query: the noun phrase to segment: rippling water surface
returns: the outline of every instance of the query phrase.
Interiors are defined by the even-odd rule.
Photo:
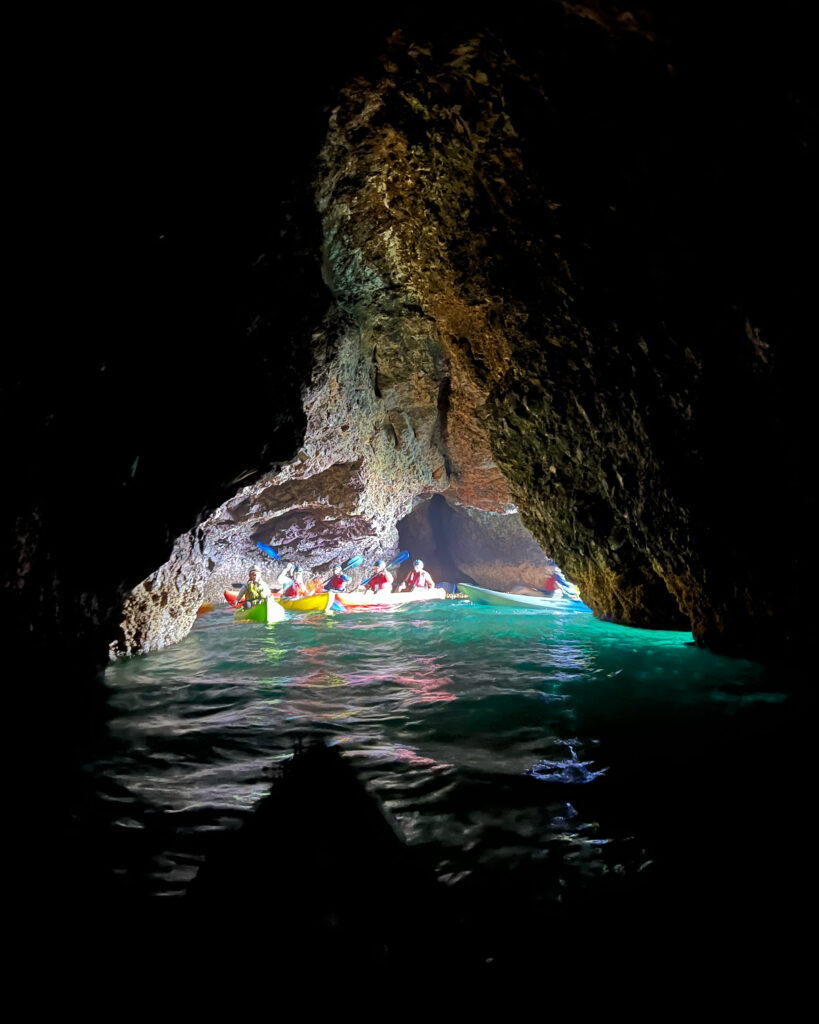
[[[112,712],[106,742],[86,767],[105,818],[110,873],[121,885],[146,894],[182,895],[208,850],[208,835],[238,826],[270,786],[271,767],[289,755],[299,737],[320,737],[341,749],[412,846],[428,861],[443,884],[464,888],[516,883],[527,899],[578,904],[617,892],[651,893],[659,878],[665,893],[728,885],[755,845],[747,816],[757,798],[761,820],[771,816],[769,780],[787,745],[789,702],[760,667],[697,650],[689,633],[635,631],[597,621],[585,608],[562,602],[549,612],[495,609],[453,599],[386,612],[294,616],[280,624],[235,623],[226,608],[201,617],[186,641],[161,653],[120,661],[106,672]]]

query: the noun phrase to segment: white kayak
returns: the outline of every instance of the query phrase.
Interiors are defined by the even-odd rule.
[[[382,590],[377,592],[367,591],[342,592],[336,594],[336,599],[347,608],[370,607],[399,607],[405,604],[433,600],[443,600],[446,596],[446,591],[442,588],[419,588],[409,591],[397,591],[389,592]]]
[[[463,583],[457,583],[457,589],[475,603],[499,607],[519,607],[544,610],[553,608],[563,602],[563,594],[559,589],[551,596],[539,596],[495,591]]]

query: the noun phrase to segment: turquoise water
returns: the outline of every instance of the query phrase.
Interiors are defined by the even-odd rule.
[[[686,633],[633,630],[596,621],[586,609],[563,601],[547,612],[495,609],[451,599],[392,611],[292,616],[280,624],[234,623],[227,609],[203,615],[184,642],[162,652],[118,662],[105,673],[111,713],[105,739],[86,767],[101,814],[105,865],[114,887],[150,896],[181,897],[202,863],[214,834],[240,826],[270,786],[272,768],[289,756],[298,738],[318,737],[339,747],[399,831],[443,884],[465,895],[494,893],[500,903],[583,908],[619,900],[650,906],[658,893],[682,907],[693,897],[742,899],[749,871],[771,867],[772,832],[752,820],[756,811],[768,821],[788,803],[772,780],[792,750],[795,711],[783,688],[761,667],[701,651]]]

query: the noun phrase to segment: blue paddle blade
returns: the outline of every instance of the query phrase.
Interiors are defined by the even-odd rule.
[[[391,562],[387,564],[386,568],[391,569],[401,564],[409,558],[409,551],[406,550],[399,553]],[[373,577],[372,576],[362,580],[361,585],[366,586]]]
[[[279,560],[280,558],[279,554],[270,546],[261,542],[257,542],[257,547],[276,560]]]
[[[342,566],[342,571],[348,569],[353,568],[361,564],[364,560],[363,556],[359,555],[358,556],[354,556]],[[330,577],[325,581],[323,585],[325,589],[328,587],[333,577]]]

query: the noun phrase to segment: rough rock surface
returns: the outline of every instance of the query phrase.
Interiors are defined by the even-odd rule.
[[[505,33],[441,34],[433,40],[398,31],[390,38],[377,73],[350,81],[331,115],[316,182],[323,237],[323,274],[335,301],[312,341],[315,364],[303,402],[308,423],[298,456],[230,501],[202,526],[205,546],[229,548],[215,564],[229,567],[260,538],[321,572],[337,557],[394,552],[398,526],[416,503],[442,491],[450,505],[504,516],[519,506],[526,528],[570,573],[597,614],[630,625],[691,628],[701,642],[762,656],[784,651],[796,611],[791,589],[751,567],[777,543],[783,495],[796,502],[789,459],[776,459],[793,429],[781,391],[798,325],[799,277],[792,266],[791,307],[783,312],[770,293],[782,276],[766,279],[757,264],[791,227],[757,212],[753,231],[745,223],[754,196],[775,184],[785,220],[792,215],[781,192],[786,171],[799,183],[806,172],[797,131],[779,165],[748,164],[721,128],[735,98],[711,95],[710,67],[670,64],[674,52],[648,19],[609,19],[599,7],[569,6],[570,15],[553,8],[536,42],[514,25]],[[779,90],[757,116],[768,131],[786,114],[799,127],[793,97]],[[498,585],[511,574],[473,555],[452,563],[480,582]],[[514,576],[535,574],[535,556],[515,566]],[[766,464],[767,485],[759,487],[757,460]],[[232,523],[238,524],[239,544],[226,542]],[[762,100],[763,86],[755,83],[750,102]]]
[[[762,656],[783,651],[799,616],[793,590],[781,584],[787,553],[767,575],[763,566],[801,497],[787,452],[798,425],[783,398],[800,334],[808,283],[795,251],[783,249],[799,214],[788,202],[788,184],[806,185],[809,121],[783,83],[736,69],[750,95],[738,112],[736,94],[713,95],[712,67],[670,63],[672,52],[653,31],[609,32],[606,19],[570,24],[555,16],[534,45],[510,32],[505,41],[485,33],[445,46],[395,34],[380,77],[351,83],[332,117],[318,198],[324,224],[326,276],[338,302],[355,317],[386,389],[400,376],[413,381],[413,427],[439,394],[445,397],[450,499],[489,509],[499,465],[531,533],[567,568],[598,615],[634,625],[679,627],[689,623],[699,641]],[[736,148],[732,117],[778,136],[782,118],[798,130],[773,160],[748,161]],[[772,215],[759,210],[756,197],[773,188],[780,208]],[[490,467],[488,481],[470,477],[476,461]],[[788,267],[765,271],[773,248]],[[569,70],[560,49],[568,40],[576,62]],[[776,288],[787,285],[790,306],[784,311]],[[426,347],[432,365],[419,372],[417,359]]]
[[[374,369],[370,347],[362,345],[361,332],[346,314],[335,310],[313,337],[313,379],[303,395],[306,425],[303,441],[295,457],[245,487],[177,541],[168,561],[130,593],[112,650],[115,655],[143,653],[179,640],[189,632],[202,601],[220,602],[223,591],[246,579],[249,566],[257,563],[265,579],[274,580],[281,566],[256,548],[258,540],[277,550],[282,564],[292,560],[317,578],[330,575],[333,561],[363,554],[365,563],[350,573],[357,584],[378,556],[390,560],[398,549],[398,524],[411,514],[418,497],[448,487],[447,464],[453,465],[441,426],[440,388],[449,382],[430,360],[426,336],[413,348],[411,340],[401,358],[402,371],[389,379]],[[474,472],[467,457],[458,477],[464,486],[451,488],[457,497],[484,495],[485,515],[472,548],[452,529],[452,556],[459,560],[457,579],[471,579],[477,572],[485,584],[539,582],[543,574],[543,552],[518,522],[503,478],[488,458],[485,437],[483,454]],[[412,543],[413,556],[423,555],[436,574],[444,554],[433,553],[440,540]],[[429,377],[425,402],[414,382]],[[411,369],[414,357],[421,368]]]
[[[546,4],[536,34],[529,20],[499,11],[492,25],[405,18],[402,32],[312,38],[309,60],[281,55],[277,74],[293,73],[290,105],[273,95],[269,73],[192,111],[170,51],[151,94],[135,79],[106,141],[103,179],[73,170],[25,257],[38,271],[30,308],[59,311],[52,338],[83,338],[44,361],[25,336],[15,348],[5,387],[10,476],[20,484],[4,511],[10,542],[8,622],[19,642],[98,665],[134,586],[122,649],[144,650],[184,634],[198,600],[223,576],[239,576],[262,538],[318,570],[339,555],[395,550],[399,523],[436,494],[474,521],[492,513],[502,534],[515,507],[535,540],[565,568],[598,614],[638,626],[691,625],[698,640],[714,648],[759,657],[779,656],[807,642],[807,602],[798,600],[809,563],[795,537],[808,536],[815,509],[798,442],[812,428],[806,360],[815,260],[802,243],[814,231],[816,148],[806,35],[792,5],[780,20],[684,5],[628,12],[607,4]],[[499,577],[464,551],[458,564],[480,583]],[[73,123],[72,136],[102,149],[98,123]],[[314,195],[307,194],[306,170],[319,152]]]

